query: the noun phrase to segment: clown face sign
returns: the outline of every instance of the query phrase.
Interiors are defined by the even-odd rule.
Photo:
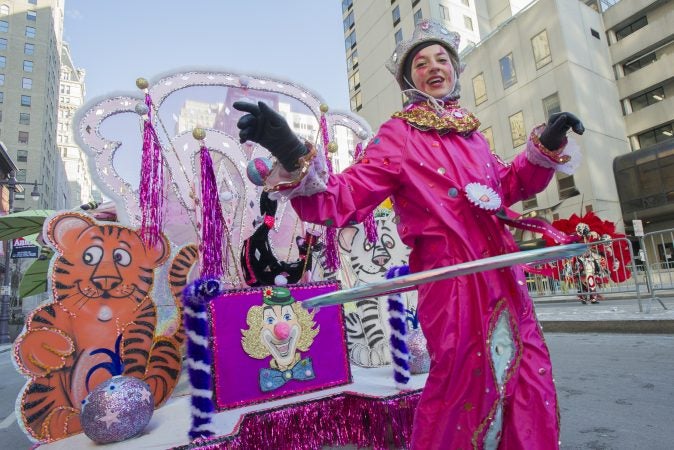
[[[221,410],[312,391],[349,383],[351,379],[347,353],[342,311],[341,307],[322,308],[318,311],[308,311],[301,307],[301,301],[338,289],[338,283],[327,282],[296,286],[256,288],[229,292],[214,300],[211,305],[214,352],[215,399],[217,407]]]

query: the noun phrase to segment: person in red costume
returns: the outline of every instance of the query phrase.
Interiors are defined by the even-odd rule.
[[[416,272],[517,251],[515,241],[498,214],[503,208],[544,190],[557,169],[568,170],[580,157],[569,153],[566,135],[570,129],[581,135],[584,130],[581,121],[569,112],[558,113],[532,131],[524,151],[507,164],[491,152],[484,136],[478,130],[479,120],[458,103],[460,89],[458,79],[461,67],[458,55],[459,36],[434,22],[425,20],[418,23],[410,40],[401,42],[386,65],[410,99],[410,105],[383,124],[361,158],[343,172],[282,191],[303,221],[339,227],[364,220],[368,213],[390,196],[399,219],[398,230],[403,242],[411,247],[410,270]],[[470,448],[553,449],[559,446],[559,413],[549,354],[519,266],[469,275],[419,286],[418,317],[427,340],[431,361],[430,373],[415,414],[412,447],[417,450]],[[298,172],[308,172],[307,178],[322,176],[307,160],[313,149],[294,135],[282,117],[265,104],[235,103],[234,108],[247,112],[238,122],[241,142],[249,140],[262,144],[278,159],[279,166],[274,180],[296,180]]]

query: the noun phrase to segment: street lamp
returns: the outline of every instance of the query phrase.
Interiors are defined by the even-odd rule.
[[[0,286],[0,344],[7,344],[11,342],[9,334],[9,308],[11,292],[10,258],[11,256],[11,239],[8,239],[3,242],[4,247],[4,281],[2,286]],[[0,180],[0,185],[7,185],[9,193],[7,214],[13,213],[14,194],[18,186],[31,185],[31,183],[18,182],[12,173],[7,180]],[[39,183],[35,180],[31,194],[31,198],[35,201],[39,200],[41,195],[38,188]]]

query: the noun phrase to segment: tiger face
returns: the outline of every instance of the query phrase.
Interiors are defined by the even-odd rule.
[[[392,215],[386,215],[375,218],[378,240],[372,244],[367,238],[363,224],[352,226],[341,229],[339,237],[339,244],[342,250],[350,254],[351,267],[360,282],[370,282],[381,281],[385,276],[388,269],[393,266],[407,264],[410,249],[401,242],[395,225],[392,220]]]
[[[47,236],[61,255],[54,262],[52,276],[52,287],[55,299],[67,308],[75,308],[79,314],[89,311],[95,313],[99,321],[105,322],[117,316],[118,312],[132,310],[147,297],[153,282],[153,270],[165,262],[169,255],[169,245],[164,235],[153,248],[147,247],[137,232],[123,226],[110,224],[100,225],[95,223],[87,216],[75,213],[58,215],[48,226]]]

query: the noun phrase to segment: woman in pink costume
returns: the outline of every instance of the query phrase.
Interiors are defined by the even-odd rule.
[[[342,173],[302,184],[292,191],[285,191],[302,221],[340,227],[359,221],[389,196],[399,217],[398,230],[403,242],[412,248],[410,270],[416,272],[517,251],[514,239],[497,214],[504,208],[544,190],[558,168],[571,164],[566,137],[569,128],[580,134],[584,131],[581,122],[570,113],[558,113],[532,131],[524,151],[510,163],[505,163],[490,151],[488,143],[478,130],[479,120],[458,105],[460,64],[457,49],[460,36],[431,21],[420,21],[411,39],[400,43],[387,66],[411,100],[411,105],[383,124],[361,158]],[[487,448],[547,450],[559,447],[559,413],[549,354],[530,299],[522,269],[514,267],[475,274],[419,286],[418,314],[432,361],[428,379],[416,411],[411,447],[418,450]],[[248,112],[239,121],[241,141],[252,140],[268,148],[280,163],[282,175],[290,179],[310,166],[311,145],[298,140],[281,117],[264,104],[236,103],[235,108]],[[320,178],[320,171],[309,170],[308,178]]]

